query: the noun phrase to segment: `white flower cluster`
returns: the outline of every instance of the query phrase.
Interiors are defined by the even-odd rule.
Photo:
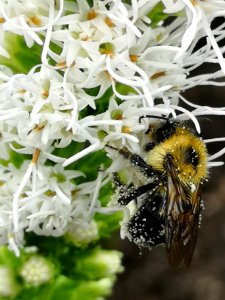
[[[32,161],[26,160],[18,170],[11,164],[0,166],[0,244],[8,243],[18,255],[18,246],[23,246],[23,231],[31,231],[37,234],[59,236],[73,228],[92,222],[92,215],[99,205],[98,198],[98,191],[108,180],[102,172],[95,181],[76,186],[70,180],[82,175],[80,171],[67,171],[65,167],[90,153],[104,148],[107,143],[120,147],[125,145],[133,152],[140,153],[139,139],[147,124],[139,124],[139,117],[147,114],[156,115],[172,115],[180,119],[191,119],[199,133],[201,128],[195,116],[204,115],[225,115],[225,108],[215,108],[191,104],[180,93],[194,86],[211,84],[223,86],[225,82],[220,80],[224,77],[225,67],[223,56],[225,49],[217,45],[225,37],[225,23],[211,30],[211,23],[216,17],[225,15],[225,2],[217,0],[203,1],[191,0],[133,0],[129,1],[115,0],[93,0],[93,4],[89,5],[92,1],[34,0],[0,0],[0,55],[9,58],[9,53],[4,43],[9,33],[22,36],[29,48],[36,44],[42,47],[40,64],[34,67],[26,74],[13,74],[5,65],[0,68],[0,109],[1,159],[7,161],[9,148],[18,153],[32,155]],[[72,142],[86,143],[87,147],[69,158],[59,157],[52,152],[57,148],[64,148]],[[110,87],[114,92],[105,111],[91,115],[85,114],[85,110],[89,108],[95,110],[99,100]],[[190,76],[190,72],[198,68],[203,63],[219,64],[221,69],[214,73]],[[179,106],[179,101],[183,101],[190,106],[191,112]],[[161,7],[161,22],[155,22],[157,11]],[[91,96],[88,90],[99,87],[96,96]],[[205,44],[196,46],[201,38],[206,38]],[[209,159],[213,160],[223,153],[224,149]],[[52,161],[54,166],[45,165],[47,160]],[[129,93],[122,93],[120,87],[127,89]],[[155,99],[162,99],[160,104],[155,103]],[[117,168],[118,162],[109,170]],[[220,164],[211,161],[211,166]]]
[[[1,298],[10,297],[14,296],[17,292],[19,288],[14,275],[13,272],[13,270],[6,266],[2,266],[1,264],[0,269],[0,275],[1,279],[0,286],[0,294]]]
[[[47,282],[51,280],[54,274],[53,270],[53,266],[48,260],[43,257],[39,256],[32,256],[29,260],[25,262],[20,273],[26,283],[27,284],[31,286],[37,286]]]
[[[106,183],[101,182],[101,175],[95,181],[85,183],[78,185],[74,185],[71,180],[82,175],[81,171],[64,170],[60,164],[53,167],[45,166],[42,163],[38,164],[31,163],[29,167],[26,160],[19,169],[10,164],[9,166],[1,168],[0,180],[1,188],[1,208],[0,231],[0,244],[6,244],[9,238],[10,245],[18,255],[19,253],[16,245],[23,246],[23,236],[24,230],[41,235],[60,236],[75,228],[77,232],[85,229],[90,226],[90,220],[92,219],[93,209],[98,206],[97,197],[99,189]],[[89,241],[96,237],[97,232],[93,232],[93,236],[89,237]],[[21,182],[21,178],[25,175],[25,181]],[[76,239],[80,238],[78,233]]]

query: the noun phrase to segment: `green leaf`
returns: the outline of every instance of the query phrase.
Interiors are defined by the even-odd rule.
[[[120,227],[120,221],[121,221],[123,217],[123,213],[119,211],[120,212],[112,212],[112,214],[108,213],[109,214],[97,213],[95,215],[95,219],[98,225],[98,227],[100,238],[107,239],[105,238],[110,238],[113,232],[118,230]],[[107,208],[108,203],[110,202],[114,192],[112,186],[111,182],[108,183],[108,184],[103,187],[100,191],[99,198],[101,202],[102,206],[109,210],[112,209],[113,211],[113,208]]]
[[[22,73],[26,74],[30,69],[41,62],[41,55],[42,47],[39,45],[35,44],[30,48],[27,46],[22,36],[17,35],[12,33],[6,32],[5,36],[4,45],[9,53],[10,57],[9,59],[2,56],[0,56],[0,64],[4,65],[8,67],[15,73]]]
[[[147,15],[151,21],[151,27],[153,28],[157,27],[158,23],[168,18],[170,15],[163,12],[164,8],[165,10],[165,5],[164,7],[163,3],[159,2]]]
[[[109,295],[111,292],[113,280],[108,278],[99,280],[100,281],[74,281],[67,278],[63,276],[60,276],[57,280],[55,284],[54,291],[51,298],[53,300],[60,300],[64,299],[69,300],[97,300],[102,299],[101,297]]]
[[[10,251],[6,246],[1,246],[0,249],[0,265],[6,265],[11,268],[14,269],[19,269],[21,266],[23,262],[23,257],[21,260],[21,257],[16,257],[14,252]]]
[[[85,174],[86,178],[79,177],[74,181],[78,184],[84,182],[95,180],[97,176],[99,168],[103,165],[103,168],[107,168],[110,164],[110,160],[106,155],[105,151],[101,151],[93,152],[86,156],[71,164],[66,168],[72,170],[77,170],[81,171]],[[53,154],[58,156],[61,157],[68,158],[78,153],[87,147],[88,147],[88,143],[83,143],[71,142],[71,144],[65,148],[56,148],[53,153]],[[52,164],[49,160],[48,164]]]
[[[122,256],[121,253],[115,250],[105,250],[97,248],[90,251],[86,252],[86,255],[80,256],[79,260],[76,261],[75,273],[79,278],[83,278],[87,279],[94,280],[100,279],[106,277],[110,277],[116,274],[116,273],[120,273],[123,269],[121,266],[121,260]]]
[[[24,161],[24,160],[29,159],[29,160],[31,159],[31,155],[20,154],[16,152],[11,149],[9,149],[8,153],[9,151],[10,160],[9,160],[15,167],[19,169]]]
[[[90,8],[93,7],[93,0],[86,0],[90,7]]]
[[[116,90],[122,95],[128,95],[129,93],[134,94],[136,95],[137,93],[133,88],[127,85],[120,83],[117,82],[116,85]]]
[[[96,107],[96,109],[94,109],[89,106],[88,106],[79,113],[79,118],[84,118],[85,116],[96,115],[97,115],[104,112],[108,109],[109,101],[113,94],[112,87],[109,87],[100,98],[96,99],[95,103]],[[84,89],[87,94],[94,97],[98,94],[100,87],[94,87],[96,88],[88,89]]]
[[[52,284],[47,284],[37,287],[29,288],[25,288],[21,290],[21,291],[17,296],[12,299],[14,300],[41,300],[39,299],[47,300],[51,300],[53,299],[52,296],[54,285]]]
[[[122,220],[123,214],[122,212],[117,212],[110,215],[109,214],[107,215],[98,213],[95,215],[95,219],[98,225],[99,233],[100,237],[105,239],[111,237],[112,233],[120,228],[120,221]]]

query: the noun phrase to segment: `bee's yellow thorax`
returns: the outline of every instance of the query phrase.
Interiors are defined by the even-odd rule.
[[[207,153],[205,145],[201,140],[185,128],[178,127],[173,135],[150,150],[147,156],[147,163],[155,170],[162,172],[166,171],[165,160],[168,154],[172,156],[174,165],[177,173],[178,178],[185,184],[197,184],[201,182],[207,175]],[[187,161],[187,154],[191,152],[193,157],[193,161]]]

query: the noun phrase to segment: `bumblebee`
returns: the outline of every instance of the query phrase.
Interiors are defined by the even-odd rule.
[[[112,148],[120,153],[124,158],[128,160],[130,165],[144,176],[145,180],[143,184],[139,185],[131,184],[127,185],[121,182],[119,174],[114,174],[114,183],[117,188],[117,200],[120,205],[128,205],[133,199],[137,207],[136,211],[127,223],[127,237],[140,247],[151,247],[163,244],[166,246],[169,262],[172,267],[177,268],[190,265],[196,243],[202,207],[201,196],[202,183],[207,179],[207,151],[204,143],[191,128],[186,127],[184,123],[162,117],[146,116],[139,119],[147,117],[163,119],[150,126],[146,133],[148,142],[144,147],[145,159],[138,155],[132,153],[126,148],[120,149]]]

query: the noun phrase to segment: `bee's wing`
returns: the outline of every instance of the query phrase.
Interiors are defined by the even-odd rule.
[[[176,268],[184,266],[188,267],[191,261],[196,243],[197,237],[197,233],[199,224],[200,204],[201,203],[200,196],[201,196],[200,185],[196,186],[195,192],[192,192],[183,186],[177,177],[172,167],[168,173],[168,189],[166,213],[165,224],[165,238],[169,261],[172,267]]]

